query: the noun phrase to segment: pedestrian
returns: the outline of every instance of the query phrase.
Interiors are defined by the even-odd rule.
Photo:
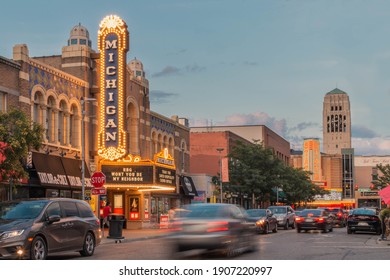
[[[381,222],[381,227],[382,231],[381,240],[385,240],[387,239],[386,228],[386,223],[390,217],[390,203],[387,203],[387,207],[381,210],[381,211],[379,215]]]
[[[103,229],[106,224],[107,226],[108,228],[109,226],[109,215],[110,215],[112,211],[110,206],[110,202],[107,201],[107,202],[103,209]]]

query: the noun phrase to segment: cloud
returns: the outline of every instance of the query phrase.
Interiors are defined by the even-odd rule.
[[[390,138],[386,138],[376,137],[374,138],[352,138],[352,147],[353,147],[355,151],[355,155],[390,155]]]
[[[167,66],[159,72],[152,74],[152,77],[155,78],[167,76],[182,75],[188,73],[197,73],[202,72],[207,68],[205,67],[199,66],[196,64],[192,64],[194,65],[188,65],[182,68],[178,68],[173,66]]]
[[[181,71],[179,70],[181,69],[171,66],[166,66],[164,69],[159,72],[153,74],[152,77],[156,78],[159,77],[175,75],[179,75]]]
[[[256,66],[259,64],[257,62],[251,61],[244,61],[244,65],[251,66]]]
[[[318,128],[319,124],[318,123],[308,122],[304,122],[300,123],[294,127],[289,128],[289,132],[291,133],[294,132],[298,132],[303,131],[310,128]]]
[[[156,104],[169,103],[171,98],[175,98],[180,94],[170,93],[158,90],[153,90],[151,91],[150,92],[150,102]]]
[[[360,125],[352,125],[352,137],[359,138],[371,138],[378,137],[378,134],[376,133],[372,130],[364,126]]]
[[[311,138],[318,138],[322,146],[322,124],[311,122],[303,122],[289,128],[285,119],[277,119],[263,112],[254,112],[256,113],[244,114],[236,114],[227,116],[224,121],[214,123],[207,119],[190,120],[190,126],[194,127],[209,126],[223,126],[246,125],[265,125],[290,142],[291,148],[295,150],[302,150],[304,139]],[[390,155],[390,137],[381,137],[372,130],[361,125],[354,125],[352,128],[352,146],[354,149],[356,155]]]
[[[186,49],[182,49],[178,50],[174,52],[167,54],[170,55],[174,56],[179,55],[185,53],[189,50]]]

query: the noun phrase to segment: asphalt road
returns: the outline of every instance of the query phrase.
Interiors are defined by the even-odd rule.
[[[251,253],[247,253],[231,258],[239,260],[390,260],[390,247],[385,243],[378,242],[378,235],[365,233],[347,234],[346,228],[335,228],[333,232],[323,233],[317,231],[313,231],[298,233],[294,229],[284,230],[280,229],[277,233],[256,236],[258,243],[258,251]],[[77,253],[65,254],[58,256],[51,257],[51,259],[120,260],[172,260],[171,245],[165,237],[158,238],[147,240],[113,244],[104,244],[98,247],[92,257],[82,258]],[[180,259],[226,259],[222,256],[213,254],[205,254],[205,252],[200,250],[194,250],[180,256]]]

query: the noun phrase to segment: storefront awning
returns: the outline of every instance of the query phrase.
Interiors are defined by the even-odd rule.
[[[82,161],[77,159],[67,158],[56,156],[33,152],[33,163],[38,175],[39,181],[42,186],[74,188],[80,189],[82,186]],[[90,173],[85,163],[85,187],[91,187],[90,178]]]
[[[52,156],[40,153],[33,153],[33,164],[37,172],[40,182],[42,186],[63,187],[69,188],[69,185],[65,170],[62,163],[61,158],[57,156]]]
[[[62,163],[70,186],[73,187],[77,187],[81,188],[82,186],[82,161],[80,160],[69,158],[61,158]],[[92,187],[90,180],[90,173],[88,169],[86,164],[84,164],[84,168],[85,186],[88,187]]]
[[[185,195],[190,196],[198,196],[198,194],[195,186],[191,177],[189,176],[181,176],[180,179],[180,186]]]

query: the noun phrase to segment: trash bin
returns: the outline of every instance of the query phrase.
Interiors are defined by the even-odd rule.
[[[124,237],[122,236],[122,232],[124,221],[125,223],[125,218],[123,214],[110,214],[109,217],[109,234],[107,238],[118,239],[124,239]]]

